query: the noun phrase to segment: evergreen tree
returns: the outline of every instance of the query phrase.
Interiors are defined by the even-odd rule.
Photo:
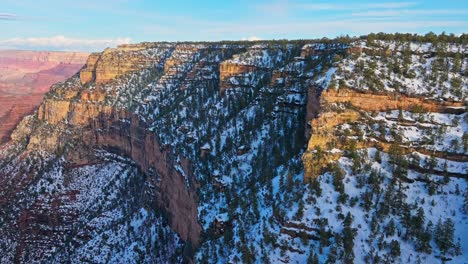
[[[443,223],[440,218],[434,230],[434,239],[436,244],[440,250],[442,254],[444,254],[448,253],[450,249],[454,248],[454,225],[453,221],[449,218],[447,218]]]
[[[393,217],[388,224],[385,229],[386,233],[386,236],[393,236],[395,233],[395,223],[393,219]]]
[[[354,250],[353,252],[354,244],[354,239],[357,233],[357,229],[351,227],[353,220],[353,218],[349,211],[343,222],[344,227],[343,232],[343,237],[344,257],[345,263],[352,263],[354,259]]]
[[[395,259],[396,257],[400,256],[401,252],[400,245],[398,241],[394,240],[393,239],[390,243],[389,247],[390,251],[390,256]]]
[[[311,248],[311,251],[307,260],[307,264],[319,264],[319,260],[317,255]]]

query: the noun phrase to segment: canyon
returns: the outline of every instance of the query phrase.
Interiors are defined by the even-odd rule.
[[[406,53],[394,42],[384,41],[368,44],[365,39],[323,40],[198,43],[145,43],[125,45],[90,54],[80,71],[50,88],[33,114],[23,118],[12,110],[6,116],[20,120],[7,143],[0,146],[0,261],[18,263],[36,262],[147,263],[232,263],[260,261],[302,263],[315,256],[321,260],[364,263],[374,260],[435,262],[442,255],[455,261],[464,261],[454,242],[448,251],[439,250],[430,225],[450,216],[455,230],[462,230],[466,223],[463,192],[466,188],[467,156],[466,72],[468,61],[464,58],[458,71],[455,53],[441,54],[432,43],[408,42]],[[443,59],[448,69],[431,68],[431,64]],[[455,234],[464,253],[468,244],[460,234]],[[466,44],[450,44],[447,49],[463,51]],[[408,61],[406,73],[391,66]],[[431,239],[423,244],[419,242],[428,232]],[[391,221],[400,231],[390,233]],[[399,255],[389,248],[398,244]],[[457,77],[463,81],[460,87],[455,87]],[[416,228],[410,223],[423,222]],[[446,81],[440,77],[448,71]]]
[[[9,140],[10,134],[16,125],[23,117],[33,112],[39,105],[42,100],[43,96],[49,89],[51,85],[66,79],[78,72],[85,63],[89,53],[69,52],[29,51],[9,50],[2,50],[0,53],[0,105],[2,106],[0,110],[0,121],[2,125],[0,128],[0,143],[4,143]]]

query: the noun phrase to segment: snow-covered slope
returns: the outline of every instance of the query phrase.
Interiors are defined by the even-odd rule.
[[[467,91],[465,45],[447,43],[445,53],[431,44],[390,42],[340,39],[332,41],[306,41],[250,43],[147,43],[109,50],[83,74],[54,86],[37,114],[23,121],[14,134],[14,141],[0,148],[0,218],[0,252],[4,252],[3,261],[122,263],[179,263],[190,259],[197,263],[431,263],[446,259],[458,264],[466,262],[468,243],[465,232],[467,224],[467,117],[463,103]],[[434,62],[442,59],[450,66],[437,68],[436,86],[427,74]],[[128,61],[124,69],[115,70],[111,61]],[[458,77],[462,83],[457,91],[452,85]],[[461,56],[460,68],[454,67],[456,56]],[[408,70],[402,70],[399,63],[407,61]],[[190,213],[195,204],[195,220]],[[106,79],[117,72],[111,81]]]

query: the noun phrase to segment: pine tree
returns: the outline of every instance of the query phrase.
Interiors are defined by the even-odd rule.
[[[382,162],[381,157],[380,151],[378,150],[376,150],[375,155],[375,156],[374,160],[379,163],[380,163]]]
[[[422,252],[429,254],[432,252],[432,248],[430,244],[432,237],[432,231],[433,225],[431,221],[430,220],[426,227],[419,235],[417,239],[418,239],[416,245],[416,250]]]
[[[440,218],[434,230],[434,239],[436,244],[439,248],[442,254],[447,254],[450,249],[454,247],[454,225],[453,221],[449,218],[447,218],[443,223]]]
[[[400,256],[401,252],[400,245],[398,241],[394,240],[393,239],[390,243],[389,247],[390,249],[390,254],[394,259],[399,256]]]
[[[395,233],[395,223],[393,219],[393,217],[388,224],[385,229],[386,233],[386,236],[393,236]]]
[[[317,255],[311,248],[311,251],[307,260],[307,264],[319,264],[319,260]]]
[[[317,197],[321,196],[322,190],[320,185],[320,181],[316,178],[315,179],[311,179],[311,183],[310,181],[309,185],[311,193],[314,191]]]
[[[351,227],[353,221],[353,217],[349,211],[343,222],[344,227],[343,232],[343,241],[344,253],[345,253],[344,257],[345,263],[352,263],[354,259],[354,250],[353,252],[354,244],[354,239],[357,233],[356,229]]]
[[[333,264],[337,262],[337,248],[334,246],[331,248],[326,261],[325,263],[328,264]]]

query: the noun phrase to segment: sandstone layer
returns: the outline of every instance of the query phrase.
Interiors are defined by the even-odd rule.
[[[104,52],[91,54],[88,59],[85,67],[80,73],[80,77],[82,84],[93,82],[100,84],[106,83],[113,79],[128,73],[150,67],[150,66],[161,62],[161,58],[159,57],[148,56],[148,49],[153,47],[148,44],[136,44],[134,45],[123,45],[116,48],[107,48]]]
[[[397,110],[442,113],[460,114],[466,112],[463,102],[436,101],[418,97],[411,97],[401,94],[381,94],[365,93],[345,88],[339,89],[330,89],[323,92],[320,98],[320,110],[317,118],[312,118],[312,114],[307,115],[308,126],[312,131],[306,135],[310,136],[307,146],[307,149],[302,158],[304,166],[304,179],[308,181],[320,175],[322,169],[326,167],[329,161],[335,159],[339,156],[323,152],[325,149],[338,146],[339,141],[334,134],[336,127],[342,124],[356,121],[362,118],[362,112],[380,112],[392,110]],[[390,145],[386,142],[373,142],[371,143],[359,142],[358,147],[368,147],[373,146],[387,151]],[[330,107],[336,104],[347,104],[346,109],[337,112]],[[454,157],[454,159],[459,159],[463,160],[463,157]],[[425,149],[417,149],[421,152],[425,152]],[[313,109],[307,112],[316,113]],[[409,148],[406,152],[414,149]],[[434,155],[435,151],[430,154]]]

